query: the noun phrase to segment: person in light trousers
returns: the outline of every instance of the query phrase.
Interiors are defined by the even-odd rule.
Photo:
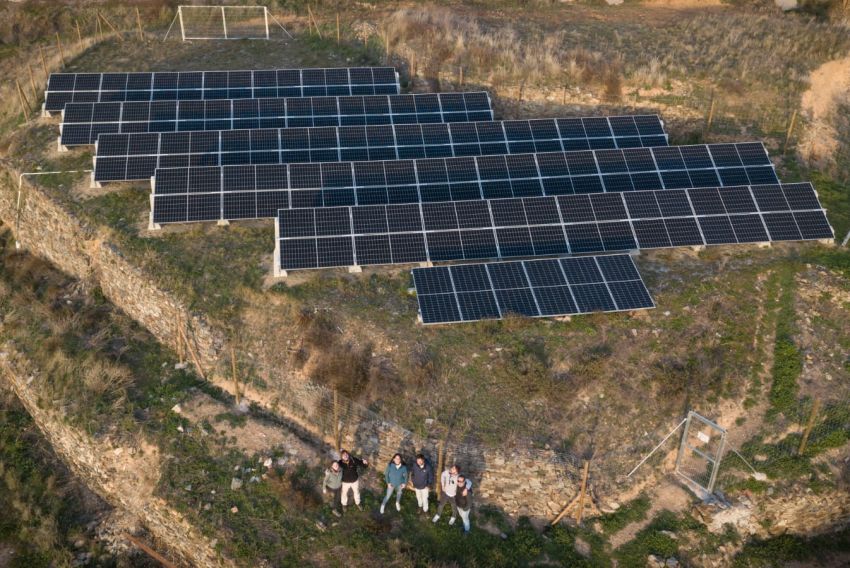
[[[396,500],[395,504],[397,511],[401,510],[400,501],[408,480],[408,471],[407,467],[404,463],[400,454],[396,453],[386,467],[384,474],[387,485],[387,489],[386,494],[380,507],[380,514],[384,514],[386,505],[390,499],[394,491],[396,492]]]
[[[354,502],[358,509],[362,509],[360,503],[359,478],[359,470],[368,466],[368,460],[362,458],[362,460],[350,455],[348,451],[342,450],[338,463],[342,472],[342,485],[341,504],[344,510],[348,503],[348,494],[350,490],[353,494]]]
[[[429,505],[428,500],[430,487],[434,482],[435,475],[433,467],[423,454],[418,454],[412,467],[410,479],[417,499],[418,509],[424,513],[428,513]]]
[[[462,521],[464,534],[469,534],[471,528],[470,521],[470,516],[472,504],[472,490],[466,486],[466,478],[461,474],[457,476],[456,486],[455,504]]]
[[[322,489],[322,493],[326,494],[329,489],[333,493],[332,506],[332,513],[336,516],[340,516],[342,484],[342,472],[338,462],[334,461],[325,471]]]
[[[457,490],[457,479],[460,474],[459,469],[457,465],[453,465],[442,472],[440,480],[441,492],[436,513],[432,520],[436,524],[439,520],[442,512],[446,504],[451,505],[452,515],[448,523],[452,525],[455,523],[457,515],[457,507],[455,502],[455,498]],[[472,489],[472,484],[470,479],[465,479],[465,485],[467,489]]]

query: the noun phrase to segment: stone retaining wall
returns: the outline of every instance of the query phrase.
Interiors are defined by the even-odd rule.
[[[74,473],[91,489],[111,504],[137,517],[151,533],[159,545],[167,547],[169,556],[187,566],[202,568],[215,568],[234,565],[229,560],[222,557],[216,552],[214,544],[205,537],[179,513],[173,509],[163,500],[153,495],[152,491],[159,479],[159,456],[155,447],[140,448],[116,446],[107,441],[99,441],[72,427],[54,410],[39,404],[39,397],[33,385],[42,379],[38,370],[32,367],[26,358],[5,345],[0,353],[0,367],[6,380],[53,448]]]

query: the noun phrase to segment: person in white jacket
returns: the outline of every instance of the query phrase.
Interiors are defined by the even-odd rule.
[[[450,504],[452,512],[452,516],[449,520],[449,524],[452,525],[456,522],[456,518],[458,514],[455,498],[457,490],[457,480],[460,473],[459,469],[457,465],[453,465],[441,473],[440,481],[441,491],[436,513],[432,520],[433,523],[437,523],[446,504]],[[466,478],[466,487],[469,491],[472,487],[472,483],[470,479]]]

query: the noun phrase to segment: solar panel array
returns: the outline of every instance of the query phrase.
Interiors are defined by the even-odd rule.
[[[399,95],[398,74],[391,67],[288,70],[53,74],[47,85],[45,111],[62,111],[61,146],[97,144],[92,182],[128,181],[152,178],[151,225],[276,217],[275,275],[298,269],[476,260],[486,263],[418,268],[413,271],[421,320],[429,324],[498,319],[513,314],[538,317],[653,308],[653,301],[630,256],[610,253],[641,249],[834,238],[832,230],[812,184],[780,184],[763,144],[756,142],[671,147],[658,115],[495,121],[487,92]],[[516,261],[508,258],[551,257]]]
[[[426,324],[464,322],[503,318],[512,315],[531,317],[550,317],[595,312],[610,312],[654,308],[654,303],[631,258],[627,255],[609,255],[554,259],[431,267],[414,269],[413,276],[422,321]]]
[[[263,164],[411,159],[431,157],[451,157],[557,151],[666,146],[667,138],[658,115],[638,116],[525,120],[334,127],[116,134],[100,134],[97,142],[94,175],[95,182],[126,181],[148,179],[160,168]]]
[[[325,68],[236,71],[208,71],[129,73],[54,73],[50,75],[45,95],[45,111],[51,113],[62,111],[67,103],[181,100],[238,99],[390,94],[400,93],[398,75],[394,68],[389,67],[363,68]]]
[[[586,193],[766,184],[779,182],[761,142],[673,147],[637,148],[621,150],[604,150],[373,162],[208,167],[157,170],[151,217],[154,223],[229,220],[275,216],[277,209],[450,201]]]
[[[493,119],[489,96],[484,92],[457,93],[319,97],[131,102],[66,103],[63,112],[60,142],[63,146],[94,144],[102,133],[168,132],[274,128],[484,121]]]
[[[810,183],[616,193],[392,205],[296,209],[280,210],[277,221],[277,266],[283,270],[444,261],[594,253],[640,249],[833,238],[832,231]]]

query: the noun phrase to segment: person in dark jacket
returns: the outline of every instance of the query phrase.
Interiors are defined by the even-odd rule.
[[[344,510],[348,503],[348,493],[350,490],[353,494],[355,504],[359,510],[363,510],[360,503],[359,470],[368,466],[368,460],[364,459],[360,459],[350,455],[348,451],[342,450],[338,463],[342,472],[342,485],[341,504]]]
[[[425,458],[423,454],[418,454],[414,464],[411,469],[410,477],[416,496],[419,510],[427,514],[429,506],[428,504],[429,490],[430,486],[434,483],[434,470],[430,462]]]
[[[461,473],[457,478],[456,482],[457,486],[455,497],[455,503],[462,521],[464,533],[467,534],[470,532],[470,517],[472,502],[472,490],[467,487],[465,478]]]
[[[340,516],[341,502],[342,472],[338,461],[334,461],[325,471],[322,489],[322,493],[326,494],[328,490],[333,491],[333,498],[332,513],[336,516]]]
[[[396,453],[386,467],[384,474],[387,485],[387,491],[380,508],[380,514],[384,514],[386,505],[390,499],[394,491],[396,492],[396,501],[395,505],[398,512],[402,509],[400,503],[403,491],[407,484],[408,478],[408,468],[404,463],[400,454]]]
[[[461,474],[457,465],[451,466],[441,473],[440,483],[441,491],[436,513],[432,520],[435,523],[439,522],[441,513],[447,504],[451,506],[452,515],[449,521],[449,525],[453,525],[456,521],[457,509],[455,502],[455,497],[457,489],[457,477]],[[472,486],[471,480],[466,479],[466,488],[471,490]]]

